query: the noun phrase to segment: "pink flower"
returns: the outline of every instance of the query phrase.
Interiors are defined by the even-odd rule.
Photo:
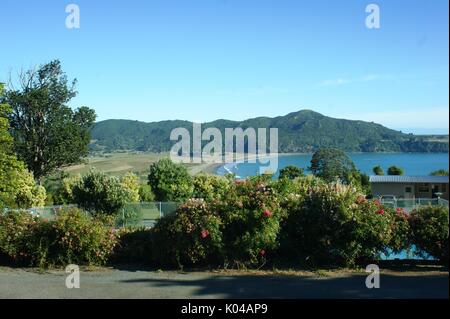
[[[382,209],[381,209],[377,211],[377,214],[382,215],[384,215],[385,211]]]
[[[381,202],[379,200],[375,200],[374,202],[376,206],[381,206]]]
[[[260,250],[259,254],[260,256],[264,256],[266,253],[267,252],[263,249],[261,250]]]
[[[263,217],[269,218],[274,214],[270,211],[269,210],[265,210],[263,214],[265,216]]]
[[[209,231],[207,230],[202,230],[201,233],[201,237],[204,238],[208,237],[209,235]]]

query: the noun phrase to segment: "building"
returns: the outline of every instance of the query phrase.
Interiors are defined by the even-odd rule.
[[[427,198],[435,198],[439,197],[448,200],[449,198],[449,176],[390,176],[370,176],[370,181],[372,193],[374,197],[385,195],[393,195],[400,199]]]

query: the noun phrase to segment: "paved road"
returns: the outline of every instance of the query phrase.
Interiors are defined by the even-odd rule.
[[[440,272],[433,272],[420,275],[416,273],[392,273],[381,275],[381,289],[367,289],[365,285],[365,274],[347,274],[343,273],[332,277],[323,277],[311,276],[239,275],[235,276],[204,272],[193,272],[189,273],[117,270],[109,270],[93,272],[81,272],[80,289],[67,289],[65,285],[66,273],[62,271],[50,271],[43,273],[25,269],[0,268],[0,298],[185,298],[449,298],[449,282],[448,273]]]

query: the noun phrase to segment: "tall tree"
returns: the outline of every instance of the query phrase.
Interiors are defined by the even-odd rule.
[[[89,130],[96,118],[95,111],[86,107],[81,107],[73,111],[67,104],[77,93],[75,89],[76,79],[69,83],[66,75],[62,70],[60,62],[56,60],[41,66],[36,70],[30,70],[19,75],[20,89],[10,88],[0,102],[8,103],[12,109],[9,118],[15,149],[20,159],[24,161],[37,180],[61,167],[80,162],[81,158],[87,155],[90,138]]]
[[[328,182],[331,182],[339,180],[344,183],[350,183],[352,174],[357,171],[355,166],[353,162],[346,153],[338,149],[328,148],[324,148],[316,151],[313,155],[311,161],[311,165],[309,169],[313,174],[323,179]]]
[[[15,207],[26,208],[39,206],[43,205],[46,197],[45,188],[36,185],[32,174],[26,170],[24,163],[18,160],[13,151],[13,140],[9,133],[9,124],[8,117],[12,109],[6,103],[0,103],[0,209],[7,207]],[[4,91],[2,82],[0,85],[0,99],[2,98]]]

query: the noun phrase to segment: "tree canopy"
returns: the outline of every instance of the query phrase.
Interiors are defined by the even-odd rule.
[[[193,183],[192,178],[184,165],[173,163],[169,158],[165,158],[153,163],[150,167],[150,171],[148,177],[148,183],[151,187],[157,201],[184,201],[192,195],[193,191]]]
[[[351,183],[352,175],[357,171],[355,166],[353,162],[348,155],[344,152],[338,149],[328,148],[324,148],[316,151],[313,155],[311,161],[311,165],[309,169],[314,175],[319,177],[323,179],[328,182],[333,182],[339,180],[344,183]]]
[[[389,176],[390,175],[404,175],[404,170],[401,168],[396,166],[392,166],[390,167],[389,167],[387,172]]]
[[[449,176],[449,171],[445,169],[438,169],[440,170],[436,170],[430,173],[431,176]]]
[[[304,176],[304,171],[303,169],[293,165],[289,165],[280,170],[279,178],[281,179],[285,178],[290,179],[294,179],[298,177]]]
[[[384,171],[381,166],[378,165],[373,168],[373,173],[376,175],[383,175],[385,174]]]
[[[9,124],[8,117],[12,109],[6,103],[0,103],[0,208],[6,207],[13,207],[26,208],[44,205],[46,194],[44,188],[36,185],[34,181],[33,176],[25,167],[24,163],[18,160],[13,150],[13,140],[9,133]],[[4,91],[2,82],[0,85],[0,99],[2,98]]]
[[[41,66],[36,70],[30,70],[19,75],[19,89],[9,88],[1,99],[0,103],[6,103],[10,105],[12,111],[8,114],[15,150],[20,160],[26,163],[29,170],[33,172],[35,178],[39,179],[59,168],[72,164],[80,162],[81,158],[87,155],[90,138],[89,128],[93,125],[96,117],[95,112],[87,107],[80,107],[74,111],[67,104],[77,93],[75,89],[76,79],[69,83],[66,75],[62,70],[60,62],[56,60]]]

